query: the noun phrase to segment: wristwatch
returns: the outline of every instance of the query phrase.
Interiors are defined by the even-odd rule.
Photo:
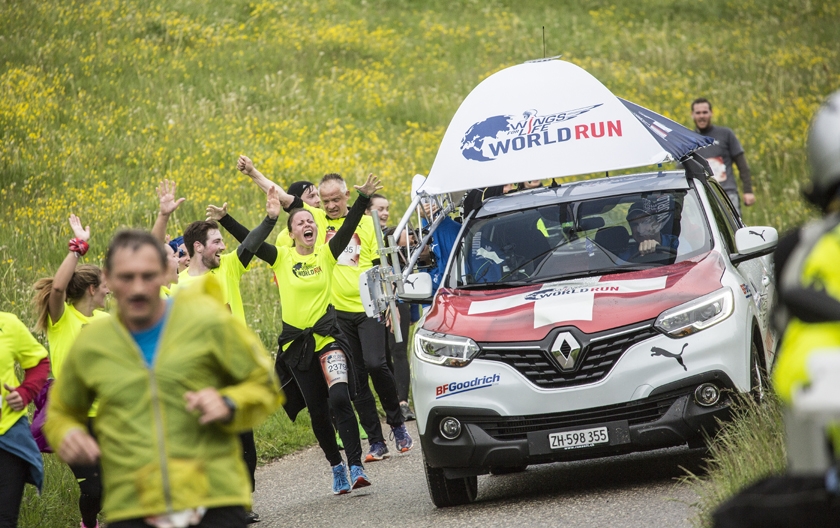
[[[230,415],[228,419],[223,423],[228,423],[233,420],[237,407],[235,403],[227,396],[222,396],[223,401],[230,411]]]

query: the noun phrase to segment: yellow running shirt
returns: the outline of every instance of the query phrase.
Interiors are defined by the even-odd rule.
[[[237,253],[234,251],[221,255],[219,267],[207,272],[214,275],[221,286],[224,300],[235,317],[246,324],[243,305],[240,292],[240,279],[247,270],[242,264]],[[173,295],[181,288],[186,287],[191,283],[197,280],[200,276],[193,276],[189,274],[189,267],[179,273],[178,284],[171,286]]]
[[[48,315],[48,324],[47,335],[49,346],[51,369],[53,377],[57,379],[68,353],[80,332],[82,327],[100,318],[111,316],[106,312],[99,310],[94,310],[90,318],[80,312],[71,304],[65,304],[64,312],[57,322],[53,323]]]
[[[5,384],[14,387],[20,385],[15,372],[15,362],[19,363],[23,369],[29,369],[34,367],[48,355],[46,350],[31,334],[26,327],[14,314],[0,311],[0,385]],[[17,412],[9,408],[5,398],[6,392],[4,388],[0,393],[0,435],[4,434],[23,416],[27,414],[27,408]]]
[[[54,325],[48,314],[48,324],[47,335],[49,346],[50,360],[52,376],[57,379],[69,352],[83,326],[104,317],[110,317],[109,313],[99,310],[94,310],[90,318],[80,312],[71,304],[65,304],[65,311]],[[99,401],[95,401],[87,414],[91,417],[95,417]]]
[[[324,244],[315,248],[311,255],[300,255],[293,247],[277,247],[277,259],[271,267],[275,274],[280,292],[281,306],[283,322],[300,329],[310,328],[325,314],[330,303],[330,292],[333,281],[333,272],[336,262],[328,245]],[[314,334],[315,342],[315,351],[320,350],[328,344],[334,341],[333,337]],[[284,351],[292,343],[285,344]]]
[[[337,310],[352,312],[364,312],[364,307],[362,303],[359,291],[359,278],[361,274],[371,268],[374,260],[379,258],[372,217],[365,214],[361,219],[351,240],[338,259],[333,278],[332,303]],[[314,208],[304,203],[304,208],[312,213],[318,229],[318,242],[324,232],[324,243],[328,242],[339,228],[343,225],[345,217],[334,219],[328,218],[323,210]]]

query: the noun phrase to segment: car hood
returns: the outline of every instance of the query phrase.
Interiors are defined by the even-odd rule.
[[[423,325],[425,330],[469,337],[478,342],[536,341],[543,339],[553,327],[572,325],[589,334],[652,319],[664,311],[721,288],[721,279],[725,266],[721,255],[714,251],[695,259],[647,270],[560,281],[555,281],[515,288],[476,290],[465,290],[441,288]]]

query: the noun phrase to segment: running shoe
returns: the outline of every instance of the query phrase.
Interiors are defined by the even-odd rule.
[[[362,466],[350,465],[350,477],[352,484],[352,489],[362,488],[370,485],[371,483],[369,479],[365,473]]]
[[[416,415],[411,409],[407,401],[400,404],[401,411],[404,421],[412,421],[416,420]]]
[[[351,486],[347,474],[347,469],[344,463],[339,463],[341,464],[332,467],[333,479],[332,490],[335,495],[339,495],[349,493],[351,490]]]
[[[386,442],[375,442],[370,445],[370,449],[365,458],[365,462],[380,461],[390,456],[389,451],[385,443]]]
[[[396,445],[398,451],[402,453],[409,451],[413,445],[413,440],[409,434],[404,424],[397,427],[392,427],[392,437],[394,438]]]
[[[246,524],[251,524],[258,523],[261,521],[260,516],[256,512],[250,511],[246,513]]]

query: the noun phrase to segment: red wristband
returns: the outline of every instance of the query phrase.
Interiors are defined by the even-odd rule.
[[[69,241],[68,247],[70,251],[75,253],[79,256],[84,256],[88,252],[89,248],[89,244],[85,241],[79,238],[74,238]]]

